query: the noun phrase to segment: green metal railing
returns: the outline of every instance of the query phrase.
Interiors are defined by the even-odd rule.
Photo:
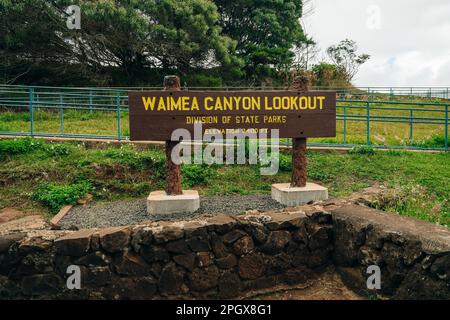
[[[350,89],[332,88],[337,93],[338,101],[336,120],[339,125],[339,138],[330,142],[313,140],[309,145],[340,147],[349,147],[357,145],[370,145],[374,147],[444,150],[448,151],[449,99],[449,88],[354,88]],[[128,139],[127,125],[128,101],[128,90],[162,90],[156,87],[110,88],[70,88],[0,85],[0,135],[54,137],[86,139],[111,139],[120,141]],[[401,143],[380,143],[374,140],[374,128],[380,124],[384,124],[383,131],[400,126],[408,127],[407,141]],[[442,137],[442,145],[423,146],[416,143],[415,134],[416,129],[429,132]],[[267,90],[284,88],[192,88],[188,90],[244,90],[248,89],[257,90],[262,89]],[[283,139],[282,144],[289,144],[289,140]],[[313,88],[322,90],[331,88]]]

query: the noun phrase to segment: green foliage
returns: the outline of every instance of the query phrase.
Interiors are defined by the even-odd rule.
[[[333,87],[337,88],[348,87],[350,84],[346,76],[345,71],[342,67],[337,66],[333,64],[323,62],[313,66],[312,71],[312,81],[315,86],[324,87]]]
[[[264,82],[269,78],[274,76],[274,71],[280,71],[291,65],[294,55],[291,50],[295,44],[306,40],[299,21],[302,15],[303,0],[268,1],[246,0],[229,1],[225,0],[215,0],[221,17],[220,22],[224,34],[237,41],[236,54],[244,60],[244,70],[249,81]]]
[[[26,139],[4,139],[0,140],[0,157],[4,157],[10,155],[22,154],[31,152],[42,146],[42,141],[34,139],[28,138]]]
[[[436,134],[430,137],[430,138],[417,141],[416,140],[412,145],[424,148],[441,148],[445,147],[445,136],[443,135],[438,135]]]
[[[220,16],[214,1],[204,0],[186,0],[182,1],[168,0],[151,0],[118,2],[113,0],[95,1],[79,0],[75,1],[61,0],[52,1],[34,0],[0,1],[0,17],[4,31],[0,35],[0,47],[2,51],[1,66],[11,74],[3,73],[5,82],[16,75],[22,73],[22,79],[44,83],[52,82],[54,78],[67,83],[89,83],[90,79],[99,84],[109,84],[114,70],[130,79],[129,75],[139,75],[143,69],[158,68],[184,74],[197,67],[208,63],[225,68],[239,67],[241,62],[233,53],[236,42],[222,33],[219,21]],[[82,28],[76,32],[66,27],[66,15],[61,14],[71,4],[79,5],[82,13]],[[43,23],[42,16],[47,17]],[[162,76],[157,80],[160,84]]]
[[[401,187],[397,187],[389,190],[385,193],[379,196],[371,205],[373,207],[380,210],[397,213],[449,226],[450,228],[450,214],[448,206],[448,201],[443,204],[437,200],[435,196],[429,193],[427,189],[419,185],[408,184]],[[440,214],[442,209],[446,210],[448,213]],[[442,208],[447,205],[446,209]]]
[[[279,170],[285,172],[290,172],[292,169],[292,155],[279,152]]]
[[[53,1],[35,0],[19,0],[15,1],[0,1],[0,17],[4,31],[0,34],[1,62],[3,83],[20,76],[17,80],[24,83],[49,84],[148,85],[160,85],[164,75],[170,73],[185,76],[202,71],[206,74],[212,71],[218,73],[209,77],[207,75],[186,79],[189,86],[218,86],[225,82],[235,84],[244,81],[251,84],[284,80],[280,78],[280,71],[288,71],[294,58],[293,47],[307,40],[300,24],[304,0],[263,1],[255,0],[228,1],[224,0],[157,0],[127,1],[57,0]],[[61,13],[71,4],[79,5],[82,13],[82,29],[74,31],[66,27],[66,15]],[[43,23],[42,16],[47,17]]]
[[[78,200],[86,195],[92,188],[91,182],[86,181],[81,181],[76,183],[68,185],[61,185],[53,183],[44,183],[38,186],[32,195],[33,200],[40,202],[49,208],[51,212],[55,213],[59,211],[64,205],[76,204]]]
[[[38,212],[44,209],[34,201],[30,201],[30,197],[44,204],[54,213],[63,205],[83,196],[86,192],[93,194],[95,200],[104,200],[109,201],[132,197],[144,197],[152,190],[163,189],[165,185],[164,173],[165,155],[159,148],[134,147],[128,144],[120,148],[87,148],[82,144],[64,142],[56,144],[39,140],[25,139],[17,139],[16,142],[3,142],[9,140],[0,140],[2,151],[8,144],[8,150],[20,150],[0,161],[0,176],[3,186],[0,190],[0,207],[13,207],[26,211]],[[374,153],[360,150],[351,154],[323,153],[308,150],[308,179],[312,181],[316,180],[328,187],[331,197],[344,196],[374,184],[381,184],[394,191],[373,205],[383,209],[450,226],[450,214],[448,181],[450,181],[448,166],[450,153],[427,153],[396,151],[378,151]],[[238,193],[243,194],[269,194],[271,184],[290,181],[291,155],[280,153],[280,172],[273,176],[261,176],[258,165],[232,165],[226,166],[186,165],[182,166],[184,186],[197,188],[200,193],[219,195]],[[65,145],[70,152],[70,156],[50,156],[47,150],[53,145]],[[29,140],[39,143],[40,147],[28,149]],[[45,184],[38,184],[44,180]]]
[[[211,166],[203,165],[192,164],[190,165],[182,165],[182,172],[183,182],[187,187],[191,187],[197,185],[205,185],[209,179],[215,176],[216,172]]]
[[[347,152],[350,154],[367,155],[373,155],[375,154],[375,150],[372,147],[368,146],[356,146],[358,147],[354,147]]]
[[[358,72],[360,66],[370,59],[370,55],[366,54],[357,54],[357,45],[355,41],[346,39],[335,45],[331,46],[327,49],[327,53],[332,62],[337,66],[344,71],[347,81],[350,82]]]
[[[47,144],[45,148],[46,153],[51,156],[65,156],[70,154],[72,150],[71,146],[66,144]]]
[[[220,87],[223,85],[221,77],[203,74],[193,73],[195,74],[189,74],[185,77],[183,79],[183,83],[186,83],[188,87],[194,86],[195,87]]]

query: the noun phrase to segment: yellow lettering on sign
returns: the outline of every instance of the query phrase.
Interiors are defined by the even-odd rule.
[[[213,105],[209,106],[208,103],[209,101],[213,101],[213,98],[211,97],[205,97],[204,102],[204,106],[205,110],[211,111],[213,109]]]
[[[146,111],[148,111],[149,106],[152,111],[154,110],[154,109],[156,97],[142,97],[142,101],[144,105]]]

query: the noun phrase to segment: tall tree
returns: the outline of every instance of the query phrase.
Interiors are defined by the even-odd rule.
[[[78,74],[95,74],[100,77],[107,66],[132,75],[146,67],[173,69],[185,74],[193,67],[212,65],[227,68],[239,65],[240,60],[233,55],[235,41],[222,34],[216,5],[208,0],[125,0],[121,1],[109,0],[96,1],[80,0],[73,1],[65,0],[0,0],[0,16],[1,26],[7,31],[0,33],[0,52],[3,58],[0,62],[1,68],[10,70],[9,81],[16,79],[25,72],[18,67],[41,68],[48,63],[47,71],[57,69],[60,73],[50,72],[61,79],[64,72],[69,70]],[[81,7],[81,30],[69,30],[66,26],[65,8],[73,3]]]
[[[302,0],[236,0],[232,1],[224,0],[214,0],[218,7],[221,16],[220,21],[224,34],[237,41],[236,52],[244,61],[245,65],[244,69],[248,78],[257,81],[262,78],[269,77],[274,69],[279,70],[291,65],[294,55],[291,50],[294,45],[307,40],[304,34],[299,20],[302,15]]]

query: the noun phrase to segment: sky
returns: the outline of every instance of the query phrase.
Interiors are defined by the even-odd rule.
[[[313,12],[302,20],[306,31],[316,42],[321,50],[317,58],[326,58],[325,51],[327,47],[347,38],[357,41],[359,52],[370,54],[372,58],[361,67],[353,82],[358,86],[450,86],[450,0],[310,0]]]

